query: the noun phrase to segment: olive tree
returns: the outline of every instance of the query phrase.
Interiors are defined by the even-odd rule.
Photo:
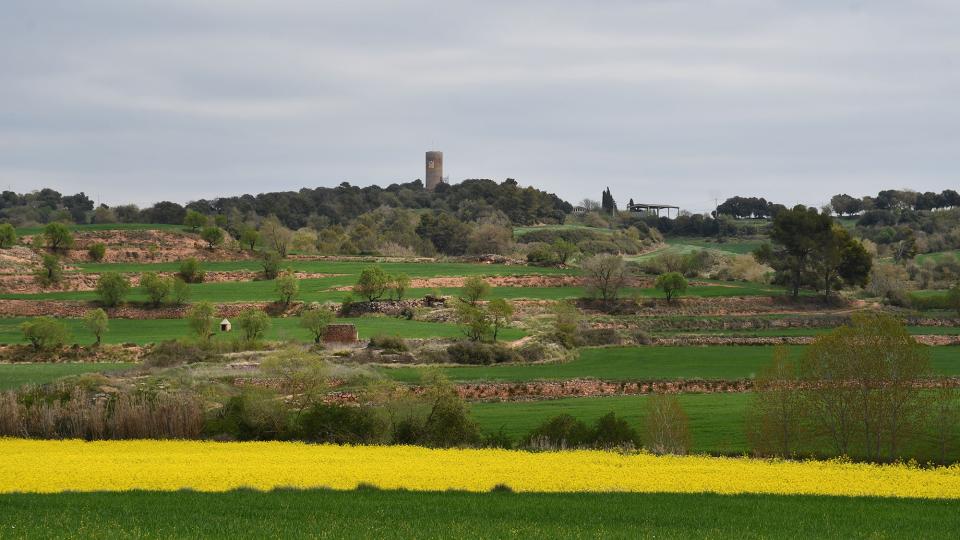
[[[65,325],[60,321],[54,318],[47,316],[40,316],[32,319],[21,324],[21,329],[26,340],[29,341],[35,350],[48,352],[59,348],[63,346],[69,338],[69,333]]]
[[[125,297],[129,291],[130,287],[130,283],[128,279],[120,273],[114,272],[104,272],[99,279],[96,288],[96,292],[99,297],[102,304],[106,306],[111,307],[118,305]]]
[[[271,323],[268,314],[261,309],[253,308],[249,308],[241,313],[238,318],[238,327],[242,330],[244,337],[248,342],[253,343],[259,340],[269,328]]]
[[[95,345],[101,345],[103,334],[108,331],[109,322],[107,313],[101,307],[85,312],[83,319],[84,324],[87,329],[95,338]]]
[[[46,225],[43,233],[47,247],[53,251],[65,249],[69,249],[73,244],[74,240],[73,236],[69,229],[65,224],[58,222],[53,222]]]
[[[377,265],[373,265],[362,269],[357,281],[353,288],[353,292],[371,302],[378,300],[382,298],[390,284],[390,276]]]
[[[200,302],[193,306],[187,314],[188,324],[190,328],[197,336],[202,341],[208,341],[213,335],[216,322],[215,318],[216,310],[214,306],[208,302]]]
[[[688,282],[684,276],[678,272],[668,272],[657,277],[655,281],[655,287],[663,292],[668,303],[671,303],[674,297],[685,292],[688,286]]]
[[[329,310],[321,306],[311,306],[311,308],[305,310],[301,313],[300,320],[300,326],[308,331],[314,339],[314,343],[319,344],[324,336],[327,328],[334,318],[334,314]]]

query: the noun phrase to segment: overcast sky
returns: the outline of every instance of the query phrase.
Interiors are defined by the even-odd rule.
[[[0,188],[27,191],[49,186],[66,193],[82,191],[104,203],[147,203],[320,186],[386,184],[423,178],[424,150],[442,149],[449,179],[512,177],[576,202],[609,186],[617,201],[675,203],[696,212],[709,209],[714,198],[752,194],[785,203],[823,204],[837,191],[861,195],[892,188],[940,191],[960,185],[960,3],[956,0],[725,0],[484,1],[162,0],[3,0],[0,20]]]

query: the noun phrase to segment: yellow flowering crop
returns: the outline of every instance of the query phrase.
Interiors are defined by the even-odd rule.
[[[355,447],[276,442],[224,443],[193,441],[48,441],[0,439],[0,493],[118,490],[176,490],[221,491],[244,487],[265,490],[277,487],[351,489],[362,483],[388,489],[486,491],[501,483],[517,491],[546,492],[591,491],[756,493],[939,498],[960,498],[960,467],[921,469],[900,465],[876,465],[829,462],[789,462],[734,458],[627,455],[598,451],[538,453],[489,449],[441,450],[399,446]]]

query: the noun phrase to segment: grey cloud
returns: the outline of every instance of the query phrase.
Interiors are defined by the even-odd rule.
[[[932,191],[956,186],[955,158],[960,138],[960,112],[954,103],[960,84],[960,37],[955,28],[960,9],[954,2],[717,0],[711,1],[341,2],[242,0],[91,1],[7,0],[0,26],[0,186],[25,191],[45,186],[97,194],[107,203],[175,200],[350,182],[382,185],[422,177],[422,151],[442,148],[451,179],[512,177],[576,201],[610,186],[616,198],[670,202],[701,212],[713,198],[752,193],[786,203],[820,204],[839,190],[859,195],[899,186]]]

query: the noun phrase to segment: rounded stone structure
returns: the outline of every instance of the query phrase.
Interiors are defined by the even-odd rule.
[[[443,182],[443,153],[439,151],[426,151],[426,158],[425,186],[427,190],[434,190],[437,186]]]

